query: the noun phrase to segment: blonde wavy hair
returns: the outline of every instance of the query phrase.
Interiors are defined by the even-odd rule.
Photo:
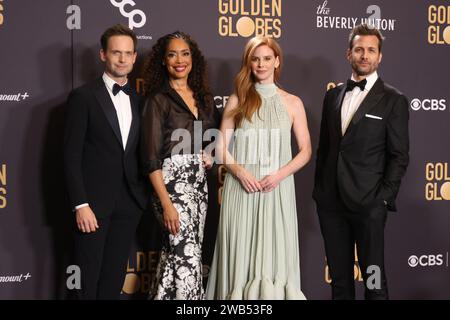
[[[249,40],[246,44],[242,58],[241,68],[234,81],[235,93],[238,98],[238,106],[232,113],[236,126],[239,127],[244,119],[246,119],[251,122],[251,119],[254,113],[258,111],[261,105],[262,101],[260,96],[255,89],[255,82],[256,80],[251,69],[251,60],[254,53],[257,48],[263,45],[266,45],[273,50],[275,57],[278,57],[279,61],[279,66],[275,69],[274,78],[275,83],[279,81],[282,64],[282,51],[280,46],[273,38],[257,36]]]

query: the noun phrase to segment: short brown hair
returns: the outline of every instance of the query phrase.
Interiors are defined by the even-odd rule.
[[[134,47],[134,52],[136,52],[137,48],[137,38],[134,32],[129,28],[128,27],[121,24],[117,24],[113,26],[104,31],[102,35],[100,40],[103,51],[106,51],[108,46],[108,42],[111,37],[114,36],[122,35],[131,37],[133,41]]]
[[[362,36],[373,35],[377,37],[379,41],[378,49],[381,52],[383,40],[385,39],[384,37],[379,30],[373,26],[363,23],[353,28],[349,36],[349,49],[351,50],[353,47],[353,41],[354,39],[357,35]]]

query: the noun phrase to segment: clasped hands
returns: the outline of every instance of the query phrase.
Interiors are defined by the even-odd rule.
[[[262,179],[258,181],[251,173],[246,170],[242,168],[242,169],[237,172],[236,176],[245,190],[249,193],[260,192],[266,193],[270,192],[276,188],[283,178],[279,172],[275,172],[266,176]]]

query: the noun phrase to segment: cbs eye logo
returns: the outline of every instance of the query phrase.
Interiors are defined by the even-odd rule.
[[[430,111],[445,111],[446,109],[446,100],[444,99],[423,99],[421,100],[417,98],[415,98],[410,102],[410,106],[412,110],[417,111],[421,110]]]
[[[414,255],[409,257],[408,262],[409,266],[414,267],[416,267],[418,265],[419,261],[418,257]]]
[[[420,265],[424,267],[429,266],[440,266],[444,264],[443,256],[442,254],[439,254],[435,255],[422,255],[419,257],[415,255],[411,255],[408,259],[408,265],[413,268],[414,268]]]

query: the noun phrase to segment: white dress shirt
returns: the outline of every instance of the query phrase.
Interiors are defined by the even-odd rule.
[[[341,123],[342,135],[344,135],[355,113],[366,96],[375,83],[378,78],[377,72],[375,71],[366,78],[367,82],[365,87],[362,92],[357,86],[351,91],[346,92],[342,105],[341,112]],[[352,74],[351,80],[356,81]]]
[[[124,150],[125,150],[130,129],[132,120],[132,115],[130,97],[121,90],[114,96],[112,89],[116,82],[112,79],[105,73],[104,73],[102,77],[108,92],[115,108],[119,125],[123,146]],[[88,202],[75,206],[75,211],[83,207],[89,206]]]
[[[112,79],[105,73],[103,75],[103,79],[116,111],[117,116],[122,139],[123,147],[125,151],[132,120],[132,115],[130,99],[129,95],[128,95],[121,90],[114,96],[112,89],[116,82]]]

